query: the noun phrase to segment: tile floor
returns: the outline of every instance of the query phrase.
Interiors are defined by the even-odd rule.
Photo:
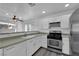
[[[40,48],[33,56],[63,56],[63,55],[58,53],[52,52],[44,48]]]

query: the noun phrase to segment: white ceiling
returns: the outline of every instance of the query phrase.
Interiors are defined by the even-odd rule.
[[[78,3],[68,3],[70,4],[69,7],[65,8],[65,4],[67,3],[35,3],[35,6],[31,7],[29,7],[31,6],[27,4],[29,3],[0,3],[0,16],[5,17],[5,16],[11,18],[14,16],[12,15],[16,15],[18,17],[23,19],[24,20],[32,19],[41,17],[45,17],[44,16],[52,13],[53,14],[58,13],[64,11],[65,12],[67,10],[73,9],[78,7],[79,5]],[[43,14],[42,11],[46,11],[47,12]],[[6,21],[9,19],[5,19]],[[2,18],[2,20],[3,20],[3,19]]]

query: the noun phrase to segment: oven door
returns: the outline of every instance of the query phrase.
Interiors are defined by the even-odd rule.
[[[47,42],[48,46],[49,46],[53,48],[62,49],[62,41],[61,40],[49,39],[48,40],[48,44]]]

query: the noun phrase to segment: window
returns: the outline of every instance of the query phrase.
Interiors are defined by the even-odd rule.
[[[28,31],[28,28],[26,24],[25,25],[25,31]]]

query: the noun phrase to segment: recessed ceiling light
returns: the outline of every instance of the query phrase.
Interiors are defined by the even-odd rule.
[[[42,11],[42,13],[46,13],[46,11]]]
[[[65,7],[68,7],[69,5],[70,4],[66,4]]]
[[[7,12],[6,15],[9,15]]]

